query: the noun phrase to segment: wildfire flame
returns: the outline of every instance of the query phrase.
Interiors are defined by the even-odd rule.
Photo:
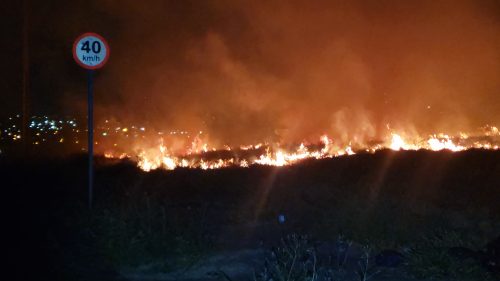
[[[103,155],[108,158],[128,158],[136,160],[139,167],[146,172],[160,168],[171,170],[180,167],[206,169],[216,169],[233,166],[240,167],[248,167],[253,165],[286,166],[308,159],[322,159],[354,154],[358,152],[374,152],[384,149],[390,149],[395,151],[406,150],[430,150],[434,151],[447,150],[454,152],[470,149],[478,149],[499,150],[500,133],[497,127],[487,126],[487,130],[480,136],[473,137],[466,133],[460,133],[455,137],[445,134],[437,134],[424,137],[410,137],[394,132],[390,132],[390,137],[380,143],[353,148],[350,144],[342,146],[338,145],[327,135],[322,135],[317,145],[309,144],[304,142],[294,148],[285,148],[279,144],[262,143],[251,145],[244,145],[236,148],[225,145],[218,149],[211,147],[199,138],[195,138],[184,154],[178,155],[172,152],[164,143],[163,138],[159,140],[160,144],[156,148],[146,149],[140,149],[136,156],[132,156],[125,153],[115,154],[107,152]],[[231,156],[220,157],[208,156],[207,153],[216,153],[220,151],[231,153]],[[238,156],[238,152],[253,152],[244,156]]]

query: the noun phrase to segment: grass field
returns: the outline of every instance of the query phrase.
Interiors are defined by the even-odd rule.
[[[147,173],[136,168],[134,163],[96,158],[95,201],[92,211],[87,208],[87,163],[84,155],[61,158],[0,159],[0,164],[8,249],[12,269],[20,280],[40,280],[41,276],[56,280],[118,280],[120,271],[147,266],[147,271],[166,272],[186,268],[214,252],[225,249],[219,239],[239,240],[226,232],[230,226],[276,224],[278,214],[284,214],[288,220],[280,227],[283,234],[301,233],[316,241],[333,241],[341,235],[358,244],[368,245],[374,252],[385,249],[410,250],[405,269],[413,277],[449,280],[493,280],[493,275],[476,263],[457,261],[445,254],[450,247],[465,247],[479,251],[489,241],[500,235],[500,151],[466,151],[457,153],[420,151],[397,152],[381,151],[375,154],[366,154],[330,159],[305,161],[291,167],[273,167],[259,166],[210,170],[177,169],[173,171],[158,170]]]

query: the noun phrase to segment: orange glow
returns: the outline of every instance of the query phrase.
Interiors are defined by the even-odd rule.
[[[426,137],[416,136],[410,136],[404,133],[398,133],[391,131],[386,139],[380,142],[369,144],[353,146],[349,143],[343,145],[332,139],[326,134],[319,137],[316,145],[303,142],[291,148],[279,143],[261,143],[250,145],[243,145],[239,147],[231,147],[227,145],[223,145],[218,148],[212,146],[205,142],[197,135],[182,153],[173,153],[174,149],[166,146],[163,138],[160,138],[157,146],[138,145],[135,154],[120,153],[116,154],[110,151],[103,155],[108,158],[128,158],[137,162],[138,167],[145,171],[149,171],[161,168],[171,170],[179,167],[205,169],[216,169],[233,166],[240,167],[248,167],[253,165],[282,166],[288,166],[307,159],[320,159],[352,155],[358,152],[368,152],[372,153],[384,149],[390,149],[395,151],[406,150],[430,150],[434,151],[447,150],[454,152],[470,149],[479,149],[498,150],[500,141],[500,133],[496,127],[487,126],[485,131],[479,136],[461,132],[456,137],[445,134],[434,134]],[[218,153],[225,152],[231,156],[218,157]],[[183,151],[178,149],[174,151]]]

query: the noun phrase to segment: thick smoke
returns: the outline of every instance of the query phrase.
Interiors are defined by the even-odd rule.
[[[424,133],[469,130],[487,124],[498,125],[500,118],[500,8],[498,1],[401,1],[395,0],[369,1],[156,1],[108,1],[100,1],[100,10],[115,21],[116,25],[111,33],[112,58],[98,78],[98,85],[105,93],[99,100],[99,117],[140,123],[164,130],[175,129],[206,132],[218,144],[241,144],[261,141],[280,140],[291,142],[316,138],[325,133],[339,140],[358,142],[379,138],[387,133],[388,128]]]

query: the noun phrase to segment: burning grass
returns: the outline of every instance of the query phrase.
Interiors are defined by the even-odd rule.
[[[145,171],[149,171],[160,168],[171,170],[178,168],[218,169],[233,166],[246,168],[253,165],[280,166],[289,166],[307,159],[323,159],[368,152],[373,153],[380,150],[389,149],[397,151],[402,150],[427,150],[436,151],[447,150],[455,152],[472,149],[498,150],[500,142],[500,133],[497,127],[491,126],[485,126],[480,133],[472,136],[466,133],[460,133],[456,136],[451,136],[443,133],[430,135],[425,137],[414,135],[391,132],[385,140],[368,142],[360,141],[339,142],[332,139],[327,135],[322,135],[317,142],[303,142],[297,145],[285,145],[278,143],[263,143],[233,147],[226,145],[222,147],[211,147],[207,141],[203,141],[197,136],[186,149],[176,150],[168,147],[163,137],[159,139],[159,146],[146,146],[138,143],[133,153],[129,152],[115,153],[111,150],[103,154],[108,158],[128,158],[136,161],[138,166]]]

